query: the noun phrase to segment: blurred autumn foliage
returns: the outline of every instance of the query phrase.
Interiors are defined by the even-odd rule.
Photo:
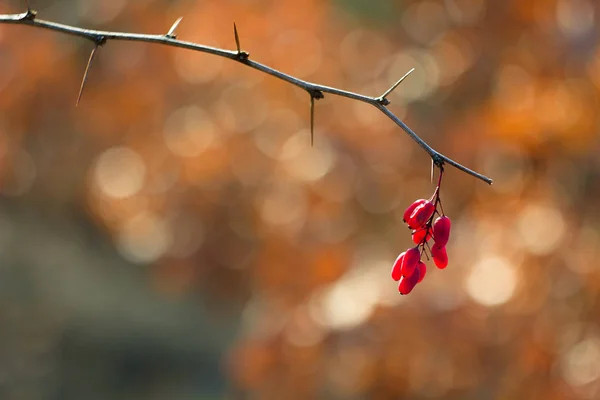
[[[483,0],[304,0],[140,1],[31,1],[40,18],[94,29],[163,34],[179,16],[185,17],[176,32],[180,39],[233,50],[232,20],[237,22],[242,46],[253,59],[300,78],[369,95],[379,95],[413,66],[417,69],[390,97],[392,110],[438,151],[495,179],[491,187],[449,167],[443,187],[444,209],[453,220],[449,267],[443,271],[433,269],[410,296],[400,296],[389,274],[392,262],[411,242],[401,215],[413,200],[431,194],[430,159],[413,141],[372,106],[328,95],[316,103],[316,143],[310,148],[308,95],[302,90],[234,62],[205,54],[151,44],[110,41],[97,53],[80,106],[74,104],[92,43],[59,33],[15,25],[0,25],[0,397],[8,399],[401,399],[596,399],[600,397],[600,212],[599,103],[600,91],[600,4],[592,0],[487,1]],[[0,13],[24,12],[24,3],[14,0],[1,2]]]

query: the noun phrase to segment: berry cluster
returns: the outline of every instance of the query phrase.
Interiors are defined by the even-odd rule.
[[[398,290],[403,295],[409,294],[417,284],[422,281],[426,273],[426,264],[421,260],[423,253],[428,257],[425,250],[428,249],[435,264],[440,269],[444,269],[448,264],[448,258],[446,250],[446,245],[449,239],[451,224],[450,219],[444,214],[440,196],[440,188],[443,171],[442,168],[436,189],[430,199],[420,199],[411,204],[404,213],[403,220],[412,231],[412,239],[416,246],[408,249],[399,255],[394,263],[391,274],[392,278],[399,283]],[[433,238],[433,245],[428,243]]]

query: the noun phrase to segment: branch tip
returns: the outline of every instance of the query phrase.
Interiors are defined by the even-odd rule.
[[[177,35],[175,33],[175,31],[180,23],[182,21],[183,17],[179,17],[173,24],[166,35],[164,35],[168,38],[172,39],[176,39],[177,37]]]
[[[392,91],[396,89],[396,87],[406,79],[415,69],[416,68],[412,68],[404,75],[391,87],[382,95],[378,98],[379,102],[383,105],[388,105],[390,101],[385,98],[392,92]],[[386,102],[385,104],[383,103]]]
[[[89,70],[98,48],[99,44],[97,44],[92,50],[85,69],[77,100],[76,104],[76,108],[79,105],[87,79]]]

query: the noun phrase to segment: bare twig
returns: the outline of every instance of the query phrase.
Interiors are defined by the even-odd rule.
[[[460,164],[435,150],[426,143],[401,120],[386,107],[390,103],[386,97],[404,78],[404,77],[389,89],[383,96],[373,97],[322,85],[302,80],[274,69],[268,66],[249,59],[249,54],[241,50],[237,28],[234,23],[234,33],[237,51],[226,50],[207,46],[191,42],[178,40],[168,35],[150,34],[142,34],[85,29],[49,21],[37,19],[35,11],[28,9],[26,13],[0,15],[0,23],[19,24],[47,29],[88,39],[97,44],[101,41],[117,40],[124,41],[134,41],[163,44],[169,46],[183,48],[215,55],[237,61],[255,69],[299,87],[305,90],[311,94],[311,104],[315,98],[321,98],[326,93],[348,98],[370,104],[378,109],[401,128],[421,147],[428,153],[435,165],[440,166],[446,163],[489,184],[493,183],[491,179]]]

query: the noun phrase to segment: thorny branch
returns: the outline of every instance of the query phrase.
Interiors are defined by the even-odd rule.
[[[234,37],[236,45],[235,51],[221,49],[176,39],[175,31],[181,18],[174,23],[166,34],[142,34],[85,29],[44,20],[37,19],[37,12],[29,8],[28,2],[26,4],[28,8],[25,13],[0,15],[0,23],[19,24],[48,29],[88,39],[94,43],[94,47],[88,63],[80,91],[80,97],[92,61],[100,46],[111,40],[148,42],[187,49],[212,54],[233,60],[299,87],[307,91],[310,97],[311,133],[311,142],[313,137],[314,115],[314,100],[322,98],[324,93],[340,96],[363,102],[371,105],[378,109],[407,133],[431,158],[433,163],[441,168],[444,164],[448,164],[466,173],[491,185],[493,180],[460,164],[435,150],[424,141],[400,119],[386,107],[391,102],[386,98],[412,71],[410,71],[384,93],[380,96],[374,97],[317,84],[299,79],[274,69],[268,66],[249,59],[249,53],[241,50],[239,36],[236,26],[234,22]]]

